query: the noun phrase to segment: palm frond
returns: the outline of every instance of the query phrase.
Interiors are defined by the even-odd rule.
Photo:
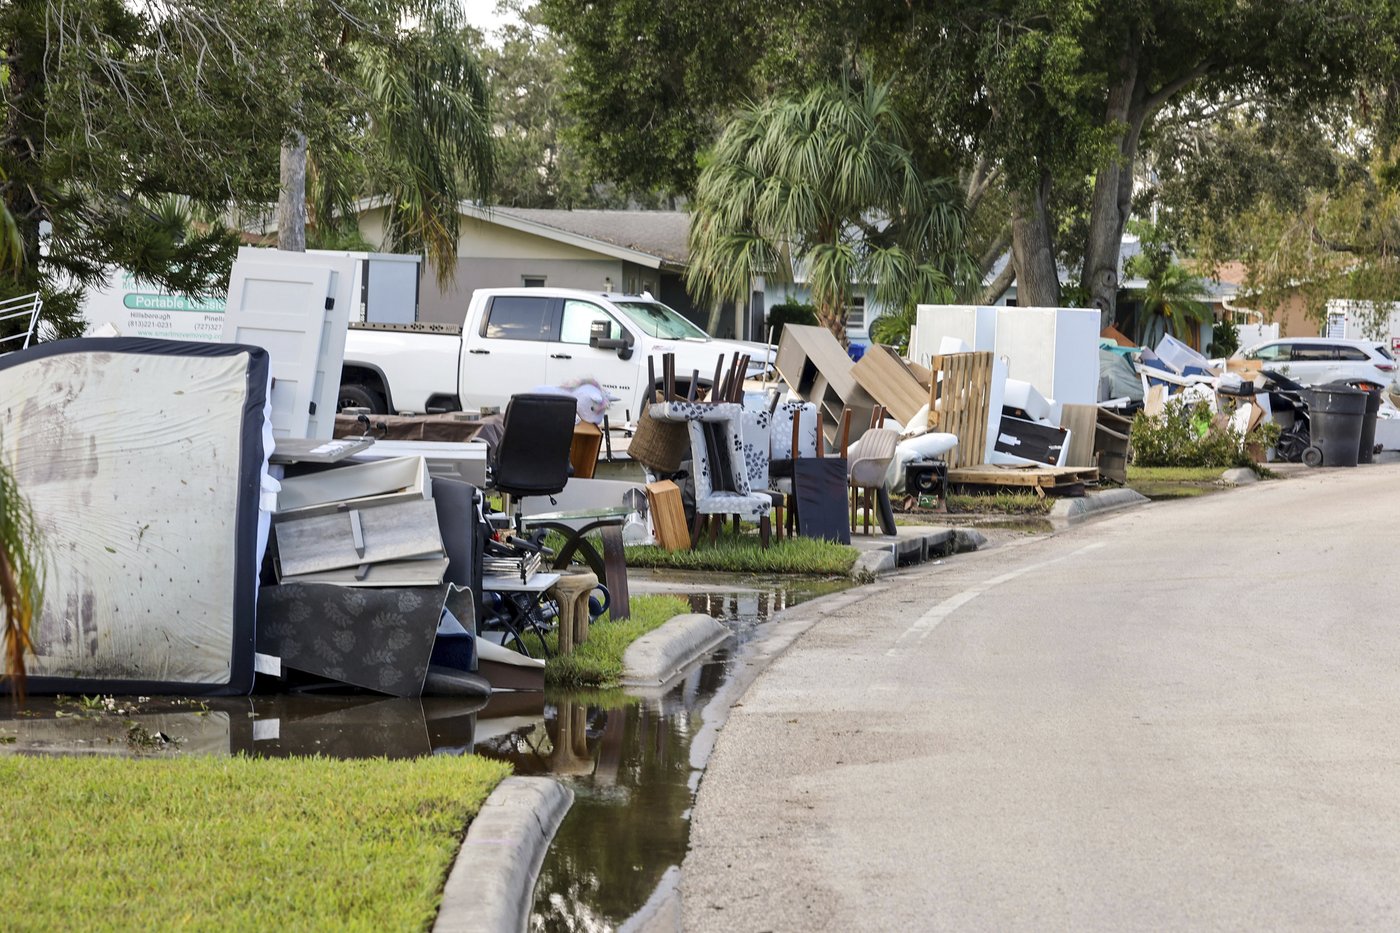
[[[26,674],[26,655],[32,651],[33,624],[41,609],[44,589],[45,565],[42,556],[42,539],[36,520],[26,498],[22,495],[14,475],[4,462],[0,460],[0,616],[0,635],[3,639],[4,665],[2,676],[10,678],[16,695],[23,697]]]

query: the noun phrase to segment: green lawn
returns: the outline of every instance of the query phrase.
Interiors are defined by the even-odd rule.
[[[113,757],[51,758],[0,756],[0,847],[9,857],[4,924],[10,930],[180,929],[275,930],[279,929],[426,930],[434,920],[444,882],[466,826],[492,788],[510,772],[507,764],[474,757],[429,757],[409,761],[184,757],[149,759]]]
[[[756,534],[736,534],[726,529],[712,545],[705,539],[696,548],[671,552],[655,546],[630,546],[626,548],[626,561],[629,566],[637,567],[719,571],[732,573],[844,575],[849,573],[859,552],[854,547],[812,538],[796,537],[770,541],[770,548],[763,549]]]
[[[674,616],[692,611],[689,603],[680,597],[668,595],[647,595],[630,598],[632,617],[622,621],[597,621],[590,626],[589,639],[569,656],[554,656],[546,664],[546,684],[552,687],[575,688],[607,688],[615,686],[621,681],[623,670],[622,657],[627,647],[639,637],[657,628]],[[557,650],[557,632],[550,632],[545,639],[551,653]],[[526,635],[526,641],[533,642],[533,636]],[[533,643],[530,651],[537,653]]]

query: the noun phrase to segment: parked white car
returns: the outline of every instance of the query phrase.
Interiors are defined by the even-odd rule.
[[[1298,337],[1272,340],[1250,346],[1235,353],[1232,358],[1259,361],[1263,368],[1276,371],[1300,384],[1317,385],[1340,380],[1364,380],[1387,386],[1396,378],[1397,363],[1387,346],[1375,341],[1321,337]]]

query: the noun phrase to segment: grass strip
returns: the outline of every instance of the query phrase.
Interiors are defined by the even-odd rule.
[[[1128,484],[1131,486],[1139,482],[1205,482],[1212,483],[1219,480],[1224,471],[1222,467],[1149,467],[1130,465],[1127,469]]]
[[[545,677],[547,686],[565,688],[610,688],[619,685],[623,672],[623,655],[627,647],[639,637],[659,627],[674,616],[692,611],[689,602],[679,597],[668,595],[633,596],[630,600],[632,615],[626,620],[599,620],[590,625],[588,640],[571,654],[564,656],[553,655],[557,650],[557,631],[551,631],[544,640],[552,656],[547,662]],[[532,635],[525,635],[532,654],[537,654],[538,639]]]
[[[703,540],[696,548],[671,552],[656,546],[630,546],[626,548],[626,561],[629,566],[637,567],[719,571],[736,573],[831,575],[849,574],[859,552],[855,547],[807,537],[794,537],[772,541],[769,548],[763,550],[757,537],[751,534],[734,534],[726,529],[713,545]]]
[[[424,930],[434,921],[445,879],[466,827],[492,788],[510,772],[507,764],[474,757],[429,757],[412,760],[257,759],[190,756],[154,760],[110,757],[42,758],[0,757],[0,845],[13,861],[6,887],[6,928],[16,930],[285,929]]]
[[[979,494],[950,494],[947,499],[949,511],[955,513],[1030,515],[1048,514],[1054,503],[1053,498],[1040,496],[1032,492],[996,492]]]

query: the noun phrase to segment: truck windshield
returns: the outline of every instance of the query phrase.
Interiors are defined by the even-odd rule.
[[[622,311],[648,335],[664,339],[709,339],[708,335],[700,328],[669,307],[656,302],[630,301],[614,301],[613,304]]]

